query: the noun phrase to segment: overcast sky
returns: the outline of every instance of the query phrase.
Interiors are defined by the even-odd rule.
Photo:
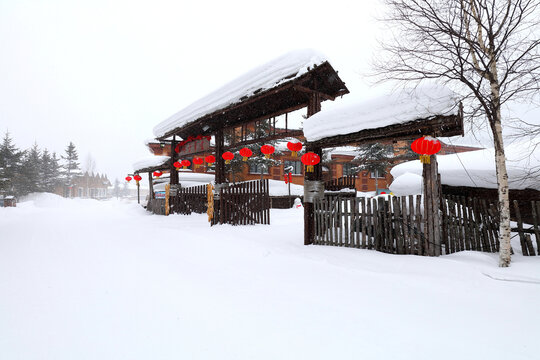
[[[383,12],[377,1],[320,1],[274,0],[270,2],[246,1],[132,1],[111,0],[75,1],[50,0],[46,1],[0,0],[0,132],[9,130],[17,145],[25,149],[35,143],[61,154],[70,140],[76,145],[82,164],[90,153],[95,160],[97,171],[107,173],[112,181],[117,177],[121,179],[132,170],[132,163],[149,153],[144,144],[145,139],[152,138],[155,125],[196,100],[253,68],[294,49],[313,48],[325,54],[351,92],[347,97],[361,98],[383,93],[386,89],[371,87],[364,74],[370,70],[370,62],[377,47],[375,38],[385,30],[374,18]],[[527,112],[530,121],[538,112]]]

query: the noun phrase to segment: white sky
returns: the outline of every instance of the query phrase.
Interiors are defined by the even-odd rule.
[[[384,30],[374,19],[382,11],[378,1],[288,1],[276,0],[269,2],[247,1],[125,1],[119,0],[61,1],[0,0],[0,131],[2,136],[8,129],[19,148],[28,148],[34,143],[61,154],[70,140],[76,145],[82,164],[90,153],[95,160],[97,171],[108,173],[110,180],[121,179],[132,169],[132,163],[149,154],[143,140],[152,137],[152,129],[158,123],[196,100],[251,69],[293,49],[312,48],[325,53],[351,92],[347,97],[363,98],[386,92],[382,87],[372,89],[363,75],[368,71],[376,46],[376,36]],[[527,116],[532,119],[538,112],[529,112]]]

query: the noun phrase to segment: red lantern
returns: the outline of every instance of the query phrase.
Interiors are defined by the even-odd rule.
[[[159,177],[164,173],[161,171],[157,171],[156,174],[157,177]]]
[[[182,160],[181,164],[185,170],[186,169],[191,165],[191,162],[188,160]]]
[[[263,145],[261,148],[261,152],[266,156],[264,157],[269,158],[272,153],[274,153],[275,149],[273,146],[269,145]]]
[[[177,171],[182,167],[182,165],[179,161],[175,161],[177,162],[174,162],[173,166],[175,167]]]
[[[207,155],[209,156],[206,156],[205,160],[209,165],[210,163],[210,167],[215,161],[215,156],[211,155]]]
[[[247,161],[247,158],[251,156],[252,156],[252,150],[251,150],[248,148],[242,148],[241,150],[240,148],[239,154],[243,157],[243,161]]]
[[[301,157],[301,161],[305,166],[306,164],[306,172],[313,172],[314,168],[314,165],[316,165],[320,162],[320,158],[317,154],[310,152],[308,152]]]
[[[196,157],[194,159],[193,157],[193,162],[195,166],[195,168],[198,168],[202,163],[203,165],[204,160],[202,158]]]
[[[231,152],[226,152],[222,154],[222,158],[224,159],[226,164],[230,164],[231,160],[234,158],[234,154]]]
[[[157,177],[157,173],[155,170],[153,173],[154,178],[155,177]]]
[[[132,177],[128,176],[124,179],[128,182],[130,182],[132,179]]]
[[[137,186],[139,186],[139,182],[142,178],[141,176],[137,175],[136,175],[132,178],[135,178],[133,179],[137,181],[136,182]]]
[[[438,153],[441,149],[441,145],[440,141],[435,138],[429,136],[425,136],[416,140],[411,144],[411,148],[415,153],[420,154],[420,161],[425,164],[430,164],[430,155]]]
[[[295,157],[297,156],[297,152],[301,151],[302,147],[303,147],[302,143],[299,142],[299,143],[288,142],[287,144],[287,148],[291,151],[291,156]]]

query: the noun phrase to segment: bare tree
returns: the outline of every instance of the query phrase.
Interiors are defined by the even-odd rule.
[[[511,101],[531,99],[539,89],[540,61],[538,32],[540,2],[536,0],[384,0],[390,12],[385,20],[393,38],[382,43],[383,55],[375,64],[377,75],[383,80],[421,81],[431,79],[450,85],[462,93],[469,107],[467,113],[474,121],[487,119],[493,138],[494,143],[500,217],[500,226],[499,230],[500,250],[499,266],[506,267],[510,265],[510,221],[508,185],[502,129],[501,106]]]

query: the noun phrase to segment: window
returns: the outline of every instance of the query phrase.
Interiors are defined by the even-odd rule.
[[[355,175],[357,171],[355,171],[356,165],[351,163],[343,163],[342,167],[343,171],[343,176]]]
[[[385,178],[386,174],[386,170],[376,170],[371,172],[370,175],[371,178]]]
[[[264,174],[268,174],[268,167],[262,164],[258,163],[251,163],[249,166],[249,172],[251,173],[255,173],[259,174],[263,173]]]
[[[292,172],[291,173],[291,174],[298,175],[302,173],[302,163],[299,161],[286,161],[288,160],[284,161],[284,173]],[[287,168],[291,168],[293,169],[289,171]]]

